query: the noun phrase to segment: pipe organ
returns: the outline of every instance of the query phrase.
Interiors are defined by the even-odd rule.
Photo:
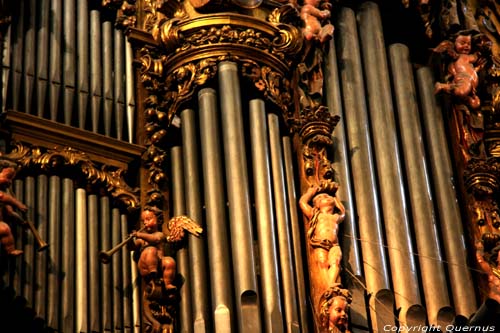
[[[448,26],[431,15],[453,15],[434,3],[431,11],[411,3],[302,1],[164,0],[122,1],[24,0],[14,3],[0,1],[1,124],[0,188],[27,206],[27,212],[1,196],[0,244],[0,330],[35,332],[377,332],[415,327],[456,325],[467,321],[485,298],[487,281],[475,261],[481,257],[495,267],[494,253],[499,241],[496,108],[498,84],[495,75],[498,43],[492,27],[462,13]],[[464,98],[451,87],[436,96],[436,82],[444,80],[449,60],[441,48],[459,57],[452,40],[461,34],[472,34],[474,56],[483,57],[478,70],[479,84]],[[419,20],[427,44],[396,35],[387,15],[394,12]],[[486,20],[500,15],[497,4],[487,2],[473,7]],[[431,51],[425,64],[415,54],[440,39],[450,38]],[[6,245],[11,233],[22,255],[14,257]],[[155,212],[153,229],[142,213]],[[418,28],[403,24],[402,32],[420,33]],[[481,104],[476,108],[466,102],[477,97]],[[30,221],[38,235],[27,229]],[[154,256],[145,257],[154,246]]]

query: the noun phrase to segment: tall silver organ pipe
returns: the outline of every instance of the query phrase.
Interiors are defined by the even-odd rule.
[[[210,88],[204,88],[198,94],[200,125],[200,137],[202,158],[207,228],[206,231],[209,254],[211,291],[212,303],[212,313],[214,320],[214,327],[216,332],[231,332],[235,325],[234,310],[232,298],[232,275],[230,269],[230,249],[227,231],[228,227],[226,213],[226,201],[224,189],[224,183],[219,119],[219,114],[217,106],[217,98],[215,90]]]
[[[456,314],[468,318],[476,309],[475,294],[471,274],[467,266],[467,255],[465,245],[465,238],[460,211],[454,187],[452,163],[448,150],[444,121],[441,110],[437,104],[434,94],[434,80],[431,69],[426,66],[417,71],[417,76],[422,108],[424,131],[429,153],[429,159],[434,180],[434,189],[440,222],[440,227],[443,239],[449,277]],[[467,302],[460,301],[466,298]]]
[[[218,69],[219,89],[225,92],[220,97],[224,151],[226,162],[226,175],[229,206],[229,214],[232,246],[233,252],[233,265],[235,282],[236,304],[240,332],[261,332],[260,312],[258,300],[257,284],[255,266],[255,257],[253,247],[253,232],[251,218],[246,151],[243,133],[243,125],[240,89],[236,63],[230,62],[221,62]]]
[[[76,27],[79,27],[81,23],[75,25],[76,19],[76,7],[75,0],[65,0],[64,5],[63,18],[62,22],[63,26],[63,34],[62,38],[63,42],[63,94],[64,124],[71,125],[73,116],[73,110],[76,109],[75,97],[77,92],[77,68],[76,61],[77,47],[76,43],[77,39],[76,34]],[[79,33],[78,37],[79,43],[85,43],[85,39],[80,39],[82,33]],[[79,17],[79,21],[81,19],[85,20],[85,18]],[[80,3],[85,1],[79,1]]]
[[[185,181],[186,214],[202,226],[203,224],[200,174],[198,168],[199,162],[195,114],[194,109],[186,109],[181,112],[182,130],[182,136],[184,145],[183,154]],[[192,297],[194,332],[205,332],[209,330],[210,324],[208,313],[208,309],[209,305],[207,275],[205,254],[206,252],[203,239],[189,235],[189,246],[190,272],[191,278],[190,283],[193,290]]]
[[[87,215],[89,223],[88,224],[88,274],[89,286],[90,286],[88,294],[89,318],[89,331],[102,331],[100,324],[101,324],[100,315],[100,282],[100,263],[98,259],[98,255],[101,248],[99,240],[99,235],[104,238],[107,233],[101,233],[98,210],[98,198],[96,194],[93,193],[88,196],[88,204]]]
[[[24,112],[29,113],[33,113],[32,109],[35,96],[35,56],[36,44],[37,37],[36,36],[36,23],[37,11],[35,9],[37,5],[37,0],[29,0],[29,7],[24,6],[25,10],[24,19],[27,21],[25,26],[26,26],[24,33],[24,48],[21,54],[17,54],[13,52],[12,56],[13,60],[17,57],[24,60],[23,69],[24,67]],[[20,30],[16,32],[22,35],[24,31]]]
[[[250,100],[249,119],[249,123],[252,153],[253,182],[255,202],[256,221],[260,259],[260,270],[262,290],[261,295],[263,307],[263,322],[266,332],[284,332],[284,323],[282,314],[280,285],[279,280],[279,267],[276,235],[276,222],[274,215],[271,181],[271,168],[269,158],[269,147],[267,129],[267,125],[264,102],[259,99]]]
[[[298,202],[297,198],[295,181],[296,177],[293,162],[293,156],[291,138],[288,136],[283,136],[282,141],[285,167],[287,190],[287,200],[290,217],[291,232],[293,247],[293,257],[295,269],[298,308],[302,332],[307,333],[309,332],[308,317],[308,308],[307,293],[305,283],[305,276],[307,273],[303,270],[304,262],[302,252],[302,236],[296,202]]]
[[[445,269],[442,263],[442,259],[436,214],[434,209],[431,183],[431,176],[428,170],[420,120],[419,116],[421,112],[418,107],[417,94],[415,86],[413,72],[410,61],[409,49],[404,44],[392,44],[389,49],[391,68],[396,99],[397,113],[402,141],[407,181],[417,247],[419,255],[419,263],[422,281],[428,320],[430,324],[437,326],[450,324],[454,320],[447,289],[443,287],[446,283]]]
[[[49,119],[56,121],[58,117],[60,108],[60,102],[62,79],[62,49],[63,44],[61,42],[62,35],[63,15],[62,0],[51,0],[50,5],[49,40],[50,46],[49,50],[50,54],[49,69],[49,76],[48,78],[50,83],[49,88]],[[61,120],[63,115],[61,114]]]
[[[34,208],[36,211],[35,219],[33,221],[42,239],[47,240],[48,238],[48,219],[47,221],[48,213],[48,195],[49,191],[47,175],[37,175],[36,189],[37,187],[36,196],[36,204]],[[34,297],[35,313],[42,318],[46,317],[47,282],[47,255],[37,256],[35,267],[35,285],[36,285]]]
[[[77,15],[78,19],[77,24],[77,32],[76,34],[78,39],[77,48],[78,65],[77,70],[77,99],[78,121],[78,127],[84,129],[86,126],[87,115],[89,108],[90,81],[89,74],[89,65],[90,61],[89,56],[89,34],[90,30],[89,21],[89,16],[88,1],[77,1]]]
[[[366,2],[361,5],[358,15],[358,21],[360,33],[360,40],[362,45],[366,84],[375,160],[377,168],[378,180],[390,265],[399,269],[392,271],[392,283],[397,308],[400,308],[399,320],[408,324],[419,316],[421,302],[419,288],[416,265],[413,255],[413,250],[403,180],[398,141],[393,108],[389,75],[381,21],[377,5],[372,2]],[[424,319],[420,324],[426,324]],[[404,271],[403,275],[398,273]]]
[[[31,9],[37,8],[37,12],[36,19],[37,17],[36,44],[36,90],[35,92],[36,100],[35,108],[32,113],[44,118],[47,114],[46,109],[47,103],[49,76],[48,69],[49,59],[49,46],[50,0],[39,0],[37,6]]]
[[[112,265],[102,265],[101,268],[101,309],[103,310],[101,316],[101,326],[104,331],[113,331],[113,282],[112,284],[113,269]],[[111,232],[112,230],[111,226],[112,222],[110,217],[111,215],[109,197],[103,195],[100,199],[100,204],[101,206],[99,218],[101,225],[100,249],[109,249],[114,245]],[[117,258],[112,258],[114,264]]]
[[[337,25],[337,44],[340,80],[344,105],[344,121],[348,138],[348,148],[351,153],[350,158],[355,202],[357,211],[364,271],[367,291],[371,296],[368,300],[372,318],[372,326],[374,330],[380,330],[386,325],[395,325],[394,318],[390,312],[384,310],[393,307],[386,260],[384,246],[384,238],[382,234],[382,221],[376,185],[372,148],[365,93],[360,51],[355,14],[353,10],[348,8],[341,8]]]
[[[64,305],[59,310],[61,314],[59,327],[64,331],[74,331],[75,315],[75,268],[75,205],[75,191],[72,179],[63,178],[62,205],[62,225],[61,234],[63,235],[60,247],[63,254],[61,266],[61,274],[63,278],[61,282],[61,305]]]
[[[182,146],[175,146],[170,149],[171,156],[172,186],[173,216],[186,215],[185,202],[184,177],[183,157]],[[180,291],[180,295],[183,300],[180,305],[179,313],[180,321],[179,319],[180,333],[192,332],[193,323],[192,318],[191,295],[191,285],[186,282]],[[190,281],[189,262],[189,250],[186,248],[180,248],[177,253],[177,271],[184,281]]]
[[[113,51],[114,47],[113,36],[113,22],[109,20],[102,22],[102,73],[103,103],[102,107],[103,111],[103,131],[106,136],[111,136],[113,105],[114,84],[113,79]],[[100,121],[98,117],[98,124]]]
[[[278,115],[274,114],[267,115],[269,134],[269,141],[272,171],[272,179],[277,229],[278,234],[277,237],[281,270],[281,276],[283,289],[283,298],[286,322],[286,332],[300,332],[300,326],[296,303],[296,296],[295,287],[296,283],[294,273],[294,267],[292,259],[290,223],[286,201],[286,188],[283,162],[283,155],[281,143],[281,138]]]
[[[91,130],[97,133],[99,130],[100,121],[103,92],[103,85],[102,81],[103,75],[102,52],[101,46],[104,39],[102,34],[100,10],[94,9],[90,11],[90,70],[90,116]],[[106,47],[111,47],[108,45],[104,45],[103,49],[106,50]]]

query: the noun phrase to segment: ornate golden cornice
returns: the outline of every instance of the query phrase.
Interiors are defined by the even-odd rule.
[[[48,149],[41,147],[28,145],[17,142],[13,144],[13,150],[4,156],[19,163],[22,171],[40,171],[57,174],[65,173],[73,179],[82,178],[86,181],[86,185],[98,186],[102,187],[114,198],[121,203],[130,211],[136,211],[140,206],[140,202],[138,196],[139,190],[131,188],[126,182],[123,177],[125,173],[125,169],[118,169],[105,165],[98,167],[90,158],[87,154],[70,147],[57,147],[53,149]]]

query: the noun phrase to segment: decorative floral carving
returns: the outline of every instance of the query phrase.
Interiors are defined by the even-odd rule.
[[[108,166],[104,165],[99,168],[90,158],[87,154],[70,147],[57,147],[53,149],[47,149],[15,143],[12,152],[5,156],[18,162],[23,170],[27,170],[38,169],[48,173],[66,171],[70,174],[82,177],[90,185],[95,185],[104,187],[111,196],[119,201],[130,211],[134,211],[139,208],[138,189],[134,189],[129,186],[124,179],[125,170],[121,169],[113,169]]]

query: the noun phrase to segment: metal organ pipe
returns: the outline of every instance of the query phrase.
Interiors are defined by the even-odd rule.
[[[300,332],[300,325],[297,311],[295,286],[294,267],[291,257],[292,253],[291,246],[291,240],[289,224],[290,223],[285,199],[287,191],[285,181],[284,171],[282,162],[283,160],[279,122],[277,114],[268,114],[269,141],[272,170],[272,179],[276,217],[277,226],[279,255],[281,270],[281,274],[286,322],[286,332]]]
[[[89,76],[89,33],[93,37],[95,29],[90,30],[89,23],[89,18],[88,1],[77,1],[77,36],[78,40],[77,47],[77,55],[78,59],[77,66],[77,87],[78,122],[77,126],[83,130],[85,127],[88,108],[88,100],[90,91]],[[92,49],[96,49],[94,45]]]
[[[271,180],[271,170],[269,158],[269,147],[267,131],[267,126],[264,102],[258,99],[250,100],[249,121],[252,155],[253,183],[255,200],[256,220],[259,250],[261,285],[262,291],[261,296],[263,307],[263,319],[266,332],[284,332],[283,312],[282,314],[278,262],[278,254],[275,235],[276,235],[276,223],[274,215]]]
[[[27,50],[36,50],[36,39],[35,35],[36,29],[36,15],[37,11],[33,10],[28,10],[29,15],[24,15],[28,22],[26,24],[27,27],[24,36],[24,52],[27,56],[17,55],[24,60],[24,112],[32,114],[32,104],[34,99],[35,89],[35,66],[36,52],[28,52]],[[29,0],[29,8],[34,9],[37,5],[37,0]]]
[[[102,78],[102,55],[101,51],[102,43],[102,35],[100,11],[93,8],[90,12],[90,107],[91,129],[93,132],[98,133],[99,129],[99,123],[101,111],[103,93]]]
[[[63,10],[62,6],[63,4],[61,0],[51,0],[50,5],[50,21],[49,23],[50,27],[49,34],[50,50],[49,48],[50,55],[48,63],[49,65],[49,78],[50,82],[49,93],[49,116],[52,121],[57,121],[58,115],[60,108],[60,102],[62,78],[62,70],[63,62],[61,48],[62,29],[63,21]]]
[[[61,234],[64,235],[61,246],[64,256],[62,256],[61,271],[63,278],[61,285],[61,304],[63,305],[61,311],[60,323],[61,331],[67,332],[71,332],[75,330],[74,326],[75,320],[74,314],[75,304],[75,228],[75,192],[73,182],[70,178],[63,178],[62,205],[62,223]]]
[[[444,122],[441,110],[438,106],[434,94],[434,80],[431,69],[426,66],[417,71],[417,77],[422,109],[425,136],[429,154],[437,205],[439,216],[441,233],[443,238],[448,271],[456,314],[468,318],[476,311],[475,293],[471,275],[467,265],[467,257],[465,239],[460,211],[456,197],[453,171],[446,138]]]
[[[173,215],[176,216],[185,214],[185,200],[184,179],[183,154],[181,146],[173,146],[170,151],[171,154],[172,186]],[[180,296],[182,300],[180,303],[180,332],[191,332],[193,326],[191,300],[191,285],[186,282],[180,290]],[[182,248],[177,251],[177,272],[182,276],[185,281],[190,281],[189,264],[189,250],[186,248]]]
[[[363,266],[366,279],[367,292],[372,295],[369,300],[372,317],[372,326],[374,330],[381,330],[384,325],[394,325],[394,318],[391,312],[384,311],[388,308],[393,309],[392,294],[389,290],[389,280],[386,260],[383,247],[382,222],[377,193],[372,154],[363,76],[359,68],[362,68],[355,14],[351,9],[341,8],[337,25],[338,37],[337,42],[338,58],[345,111],[345,121],[350,157],[354,193],[357,211],[363,257]]]
[[[108,232],[101,232],[100,227],[98,211],[98,199],[96,194],[90,194],[88,197],[88,247],[89,251],[88,260],[88,277],[90,289],[88,294],[89,298],[89,329],[93,332],[102,331],[100,316],[102,310],[100,308],[101,304],[100,297],[100,268],[103,268],[108,265],[100,265],[98,258],[99,251],[101,248],[99,241],[99,235],[104,238],[110,233]]]
[[[31,207],[36,209],[35,219],[31,220],[35,225],[42,239],[48,239],[48,222],[47,218],[48,204],[48,180],[47,176],[42,174],[37,176],[36,193],[36,205]],[[36,276],[34,294],[34,309],[36,314],[42,318],[46,318],[47,281],[47,255],[42,255],[40,256],[36,256],[35,267]]]
[[[184,163],[185,183],[186,212],[188,216],[201,225],[203,225],[202,204],[200,192],[200,179],[198,167],[199,163],[195,114],[193,109],[186,109],[181,112],[183,147],[183,159]],[[193,316],[194,324],[194,332],[206,332],[210,328],[209,311],[209,307],[207,275],[205,254],[204,240],[191,235],[189,235],[189,244],[191,287],[195,291],[192,295]]]
[[[102,22],[102,42],[101,46],[102,52],[102,89],[103,87],[102,96],[102,106],[103,131],[106,136],[111,136],[113,108],[113,94],[114,90],[113,73],[114,66],[113,61],[114,54],[113,27],[113,23],[107,19],[106,21]],[[116,50],[117,54],[121,50]],[[100,123],[100,118],[96,120]]]
[[[295,268],[295,273],[297,288],[297,301],[302,333],[309,333],[308,324],[308,298],[305,283],[304,265],[302,256],[301,233],[299,225],[300,225],[297,209],[297,203],[295,181],[295,174],[293,166],[293,158],[291,138],[288,136],[283,136],[282,140],[286,179],[287,194],[287,198],[290,220],[294,262]]]
[[[411,232],[406,204],[398,141],[393,110],[389,75],[380,16],[377,4],[370,2],[365,2],[360,7],[358,18],[363,55],[368,100],[375,160],[377,166],[378,180],[378,186],[380,193],[390,264],[392,271],[392,282],[397,308],[402,308],[399,317],[400,321],[407,324],[420,320],[421,325],[425,323],[425,319],[421,318],[420,296],[416,264],[413,256],[414,252],[411,239]]]
[[[102,325],[102,329],[113,331],[113,318],[112,314],[113,310],[112,304],[113,296],[112,272],[113,267],[110,265],[101,265],[101,287],[102,295],[101,293]],[[111,234],[112,230],[110,217],[111,215],[109,197],[103,196],[100,199],[99,220],[101,224],[101,244],[100,249],[109,249],[114,245]],[[113,263],[117,258],[113,258]]]
[[[220,114],[217,108],[217,97],[214,89],[204,88],[198,94],[200,125],[200,135],[204,181],[206,216],[206,234],[208,243],[209,255],[212,308],[215,331],[223,333],[232,331],[232,327],[235,326],[234,311],[232,299],[232,275],[230,269],[230,247],[227,232],[228,228],[226,214],[226,200],[225,196],[221,145],[219,119]]]
[[[430,175],[428,171],[420,121],[412,67],[411,67],[409,50],[404,44],[394,44],[389,47],[390,59],[399,123],[404,155],[407,182],[417,246],[426,306],[429,323],[436,326],[441,324],[438,320],[439,312],[443,315],[447,312],[450,320],[454,319],[446,286],[447,284],[440,250],[436,215],[434,211],[432,192],[430,184]]]
[[[77,188],[75,196],[76,202],[75,213],[76,219],[75,223],[76,231],[76,239],[75,243],[76,251],[76,259],[73,264],[76,270],[76,285],[75,316],[76,320],[75,325],[76,332],[88,332],[88,298],[86,293],[88,289],[88,280],[87,275],[88,257],[87,253],[88,249],[87,213],[87,201],[85,188]]]
[[[48,85],[49,77],[48,69],[49,59],[49,36],[50,0],[40,0],[38,6],[32,8],[37,8],[37,22],[38,26],[36,38],[37,49],[36,56],[36,89],[35,93],[36,99],[36,103],[34,113],[40,117],[44,117],[47,104]]]
[[[75,15],[76,11],[75,0],[64,0],[63,27],[63,34],[62,38],[64,47],[63,48],[63,78],[62,78],[64,93],[63,101],[64,113],[64,123],[67,125],[71,125],[73,116],[73,111],[75,108],[76,78],[77,69],[76,62],[76,26],[81,27],[80,26],[80,20],[86,20],[80,16],[77,25],[75,25],[76,20]],[[79,43],[85,43],[85,39],[80,39],[82,33],[79,33]],[[80,3],[85,1],[80,1],[78,5],[80,6]],[[80,59],[82,62],[87,60]]]
[[[123,330],[123,302],[121,289],[123,288],[121,269],[122,267],[122,252],[118,251],[114,256],[112,263],[112,270],[113,309],[112,313],[113,315],[113,330]],[[109,226],[112,230],[111,232],[112,244],[117,244],[122,241],[121,234],[121,226],[120,213],[118,208],[111,208],[111,223]]]
[[[253,234],[251,222],[250,202],[248,190],[248,178],[246,152],[243,134],[243,125],[239,81],[237,73],[237,64],[225,61],[219,64],[218,73],[220,91],[225,91],[220,98],[224,148],[226,164],[226,176],[229,207],[229,214],[232,247],[233,251],[233,263],[235,283],[236,305],[238,315],[239,331],[256,333],[261,331],[260,312],[259,308],[255,264],[255,258],[253,248]]]

